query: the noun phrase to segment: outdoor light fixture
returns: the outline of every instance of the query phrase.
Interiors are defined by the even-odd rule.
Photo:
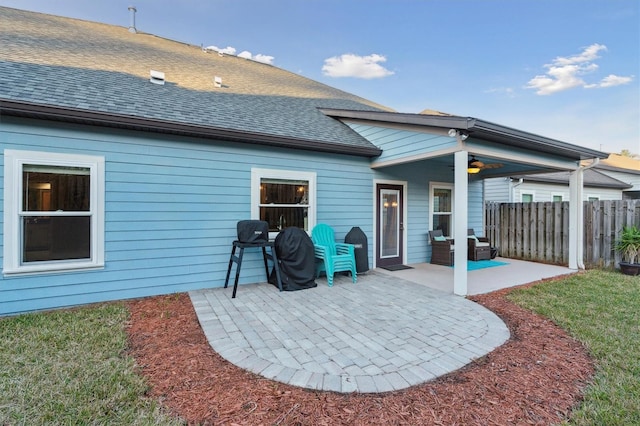
[[[459,131],[455,129],[450,129],[448,132],[448,136],[451,137],[455,137],[458,135],[459,135],[461,140],[463,141],[467,139],[469,135],[467,134],[469,133]]]
[[[473,156],[472,157],[469,161],[468,164],[467,172],[470,174],[475,174],[479,173],[484,165],[485,164],[478,160]]]

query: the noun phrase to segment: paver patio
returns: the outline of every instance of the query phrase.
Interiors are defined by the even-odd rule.
[[[236,299],[231,298],[232,289],[216,288],[190,292],[191,299],[206,337],[215,351],[235,365],[274,380],[305,388],[341,392],[388,392],[419,384],[456,370],[503,344],[509,337],[509,331],[503,322],[489,310],[462,297],[454,296],[449,288],[453,272],[451,268],[418,263],[412,269],[390,272],[377,269],[360,275],[355,285],[349,277],[337,275],[334,287],[327,287],[326,278],[317,279],[318,287],[294,292],[280,292],[272,285],[264,283],[240,286]],[[506,259],[509,265],[470,272],[470,293],[475,294],[574,272],[568,268]]]

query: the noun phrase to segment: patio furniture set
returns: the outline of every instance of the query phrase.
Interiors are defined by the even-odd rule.
[[[444,236],[442,230],[431,230],[429,234],[430,241],[432,248],[431,264],[435,264],[447,266],[453,266],[454,262],[454,253],[455,241]],[[477,237],[473,229],[468,229],[468,236],[467,240],[468,250],[468,260],[474,261],[489,260],[496,257],[498,250],[490,244],[488,238],[484,237]]]

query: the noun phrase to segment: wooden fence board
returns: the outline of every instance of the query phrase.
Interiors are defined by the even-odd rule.
[[[488,202],[485,209],[485,234],[499,250],[501,256],[550,263],[568,265],[569,235],[569,202],[509,203],[498,203]],[[600,201],[584,202],[584,263],[586,267],[612,267],[620,261],[620,256],[614,250],[616,239],[623,226],[633,225],[640,226],[640,200],[620,200],[616,201]]]

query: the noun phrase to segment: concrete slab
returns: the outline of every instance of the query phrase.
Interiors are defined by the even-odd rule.
[[[504,288],[512,287],[529,283],[543,279],[574,273],[578,271],[565,267],[498,257],[494,260],[506,263],[506,265],[468,271],[468,294],[471,295],[487,293]],[[375,269],[380,273],[418,283],[453,295],[453,267],[420,263],[408,265],[413,268],[396,271],[389,271],[382,269]]]

